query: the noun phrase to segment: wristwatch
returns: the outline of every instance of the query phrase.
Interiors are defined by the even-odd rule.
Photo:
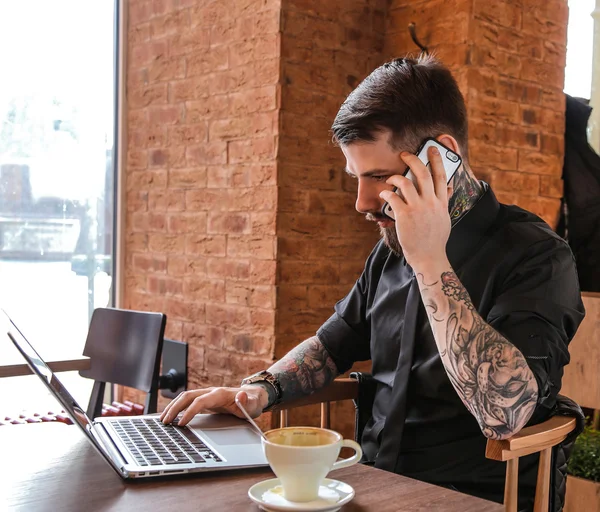
[[[269,404],[265,410],[269,409],[273,406],[281,402],[282,396],[282,391],[281,386],[279,382],[275,376],[265,369],[245,378],[241,382],[241,386],[256,383],[261,383],[265,382],[269,384],[273,389],[275,394],[276,399],[273,403]]]

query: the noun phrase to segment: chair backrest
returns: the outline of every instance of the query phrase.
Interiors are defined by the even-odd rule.
[[[81,376],[96,380],[88,408],[88,415],[93,418],[101,414],[105,384],[109,383],[122,385],[140,390],[147,393],[145,413],[156,413],[157,405],[159,370],[167,315],[160,313],[135,311],[113,308],[97,308],[93,313],[83,354],[91,359],[91,369],[79,371]]]
[[[518,468],[518,457],[533,453],[540,453],[534,512],[545,512],[559,510],[564,502],[564,482],[557,481],[560,477],[565,478],[566,463],[575,439],[583,429],[584,416],[578,405],[569,399],[560,395],[555,410],[556,415],[542,423],[525,428],[511,438],[500,441],[487,440],[486,458],[507,462],[504,508],[508,512],[517,512]],[[288,410],[295,407],[321,403],[321,428],[330,428],[330,402],[350,399],[354,401],[356,409],[355,439],[360,442],[362,431],[370,414],[376,387],[372,378],[369,374],[354,372],[350,378],[339,378],[327,387],[309,396],[276,406],[273,410],[280,412],[280,424],[283,428],[288,425]],[[556,457],[558,448],[562,449],[560,457]]]

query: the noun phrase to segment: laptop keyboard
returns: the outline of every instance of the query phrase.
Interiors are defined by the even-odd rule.
[[[144,466],[150,466],[193,463],[203,463],[209,460],[216,462],[222,462],[218,455],[208,447],[190,429],[177,427],[175,422],[170,425],[163,424],[159,419],[149,418],[142,419],[126,419],[110,421],[112,425],[139,465]]]

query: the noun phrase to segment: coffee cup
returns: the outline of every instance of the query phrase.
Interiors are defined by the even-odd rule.
[[[350,466],[358,462],[362,456],[362,451],[360,445],[354,441],[345,439],[338,433],[332,430],[313,427],[287,427],[267,431],[262,441],[263,449],[267,460],[271,468],[280,481],[283,489],[283,496],[286,500],[294,502],[308,502],[318,498],[319,488],[324,479],[330,471]],[[356,452],[352,457],[337,461],[340,451],[342,447],[350,447]]]

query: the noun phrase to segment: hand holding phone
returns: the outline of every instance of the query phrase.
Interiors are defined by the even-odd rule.
[[[416,153],[417,157],[422,161],[431,172],[431,168],[428,156],[429,147],[435,146],[439,151],[443,162],[446,175],[446,183],[449,183],[462,163],[462,161],[459,155],[436,140],[432,138],[426,138]],[[392,220],[395,220],[394,213],[387,201],[382,208],[382,214]],[[414,182],[414,177],[409,168],[403,175]],[[396,192],[396,187],[393,192]]]

